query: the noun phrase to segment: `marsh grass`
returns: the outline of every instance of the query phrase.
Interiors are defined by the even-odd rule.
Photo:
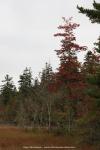
[[[96,150],[89,147],[88,148],[88,149],[86,147],[82,146],[82,148],[79,148],[81,146],[75,144],[77,143],[76,140],[78,139],[72,136],[67,136],[69,137],[65,136],[59,135],[58,136],[54,134],[51,131],[51,133],[44,129],[38,129],[40,130],[32,129],[23,129],[18,127],[10,126],[2,126],[4,125],[0,126],[0,150],[22,150],[24,146],[74,146],[78,148],[76,150]]]

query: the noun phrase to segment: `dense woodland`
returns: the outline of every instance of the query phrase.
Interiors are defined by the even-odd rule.
[[[100,142],[100,37],[94,45],[94,49],[90,50],[85,46],[81,46],[76,43],[76,38],[74,32],[79,25],[73,22],[71,18],[67,19],[63,17],[63,24],[58,27],[59,32],[53,35],[56,37],[60,37],[61,41],[59,50],[54,50],[58,57],[59,61],[59,65],[56,71],[53,71],[50,63],[46,63],[43,70],[39,74],[38,78],[33,78],[31,68],[26,67],[23,72],[19,77],[18,88],[14,85],[12,76],[6,74],[2,83],[0,93],[0,124],[12,124],[23,127],[42,128],[46,128],[50,131],[54,132],[58,134],[68,135],[68,134],[72,135],[77,134],[80,138],[80,140],[89,143],[96,144]],[[87,15],[93,23],[100,23],[100,3],[93,2],[94,10],[88,10],[78,6],[79,11]],[[83,63],[78,61],[77,54],[84,51],[86,52]]]

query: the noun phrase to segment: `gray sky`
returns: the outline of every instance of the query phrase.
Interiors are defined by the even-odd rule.
[[[99,25],[95,24],[91,24],[89,20],[85,15],[79,14],[77,9],[76,8],[77,4],[81,6],[87,7],[91,8],[93,0],[38,0],[0,0],[0,81],[4,79],[5,74],[8,74],[14,78],[15,84],[19,78],[19,76],[25,68],[27,65],[27,67],[31,67],[33,72],[33,77],[35,77],[41,70],[44,66],[45,62],[50,62],[54,69],[58,67],[58,59],[54,50],[58,48],[60,44],[58,39],[53,36],[53,34],[57,32],[57,27],[63,22],[61,18],[64,17],[68,18],[69,17],[73,16],[73,21],[80,24],[80,28],[76,29],[77,41],[82,45],[86,45],[91,49],[93,46],[92,42],[95,42],[98,37],[100,33],[100,30]],[[80,56],[82,60],[82,56],[80,55]],[[100,0],[96,1],[100,2]]]

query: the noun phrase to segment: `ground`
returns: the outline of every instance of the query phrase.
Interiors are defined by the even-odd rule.
[[[94,149],[90,146],[80,146],[76,144],[74,143],[76,143],[74,139],[69,137],[63,136],[60,135],[60,136],[55,135],[50,133],[48,133],[45,131],[43,131],[35,132],[31,130],[27,130],[20,128],[12,126],[6,126],[2,125],[1,127],[0,125],[0,150],[15,150],[34,149],[30,146],[72,146],[76,147],[75,150],[96,150]],[[58,148],[55,150],[59,150]],[[71,149],[66,149],[69,150]],[[49,148],[48,150],[50,150]]]

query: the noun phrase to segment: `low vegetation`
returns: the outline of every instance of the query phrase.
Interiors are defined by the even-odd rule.
[[[0,127],[0,149],[3,150],[19,150],[29,149],[29,147],[33,147],[38,146],[36,147],[47,146],[53,146],[62,147],[60,146],[76,147],[76,150],[96,150],[92,147],[94,146],[83,145],[79,145],[81,144],[77,143],[77,138],[76,138],[72,136],[59,136],[55,135],[52,133],[48,133],[48,131],[44,129],[45,130],[38,129],[40,130],[35,130],[29,129],[28,130],[12,126],[3,125],[1,126]],[[59,150],[58,148],[57,150]]]

